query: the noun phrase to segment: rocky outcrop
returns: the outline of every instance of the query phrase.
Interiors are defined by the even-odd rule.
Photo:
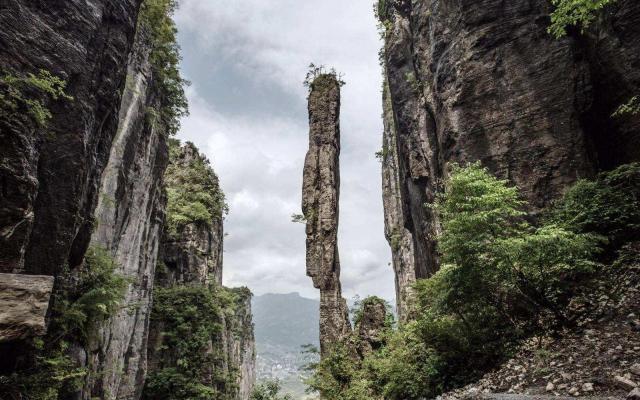
[[[95,227],[91,239],[92,245],[101,247],[110,252],[118,266],[118,272],[131,280],[122,309],[99,330],[97,337],[86,349],[85,359],[81,360],[91,372],[83,394],[86,398],[92,397],[126,399],[140,397],[146,371],[146,349],[154,274],[162,232],[163,214],[166,201],[162,188],[162,179],[168,160],[167,148],[165,140],[166,128],[159,119],[152,117],[153,113],[159,113],[162,106],[160,89],[150,61],[151,39],[144,25],[140,24],[133,51],[129,60],[126,84],[118,118],[118,129],[112,144],[108,161],[101,178],[98,203],[95,212]]]
[[[347,336],[351,330],[346,302],[342,296],[340,278],[340,265],[337,244],[339,206],[339,164],[340,142],[339,114],[340,110],[340,84],[335,74],[319,74],[311,84],[308,105],[310,129],[309,136],[309,149],[306,155],[303,174],[302,209],[306,222],[306,261],[307,275],[312,278],[314,287],[320,290],[320,345],[322,354],[326,354],[331,344],[336,343]]]
[[[220,207],[212,212],[212,222],[200,221],[169,227],[176,232],[168,232],[163,241],[163,252],[162,260],[167,267],[165,275],[161,276],[162,284],[198,282],[202,284],[214,283],[220,285],[222,284],[223,242],[223,209]],[[188,142],[180,147],[175,147],[171,162],[172,163],[168,178],[170,186],[173,179],[177,184],[181,184],[182,177],[177,176],[170,171],[183,171],[193,169],[193,165],[208,165],[208,161],[199,152],[193,143]],[[220,192],[218,178],[211,169],[209,187],[202,190],[211,190],[214,196]]]
[[[7,119],[4,112],[0,129],[0,157],[3,161],[0,170],[1,193],[0,208],[0,271],[33,274],[57,275],[64,264],[74,267],[80,264],[90,240],[93,224],[92,214],[98,199],[99,180],[107,161],[118,123],[118,111],[125,82],[127,61],[134,37],[139,0],[93,1],[90,6],[80,6],[73,2],[57,2],[54,6],[19,0],[4,1],[0,11],[0,73],[22,76],[44,70],[66,81],[66,93],[72,98],[46,102],[52,116],[44,128]]]
[[[52,292],[54,280],[53,276],[44,276],[0,273],[0,342],[10,341],[38,335],[43,335],[46,331],[45,317],[48,309],[50,296]]]
[[[621,0],[609,8],[586,35],[577,34],[558,40],[548,34],[550,3],[544,0],[503,2],[499,0],[467,1],[389,0],[380,2],[378,12],[386,30],[383,57],[386,78],[383,153],[383,182],[387,237],[392,247],[400,320],[409,315],[410,284],[416,279],[428,277],[438,269],[436,243],[438,220],[427,204],[433,202],[451,163],[481,162],[494,173],[515,183],[531,204],[533,216],[579,178],[589,176],[595,171],[637,159],[640,116],[610,117],[619,105],[640,92],[640,76],[631,66],[637,64],[640,30],[636,23],[640,7],[637,2]]]
[[[385,336],[384,338],[385,331],[391,328],[390,322],[388,324],[388,319],[386,303],[381,299],[372,297],[365,300],[354,328],[354,333],[357,338],[357,348],[359,356],[362,359],[371,352],[380,348],[384,344]]]
[[[167,222],[162,239],[159,266],[156,272],[156,287],[167,296],[181,295],[180,288],[191,288],[202,294],[217,310],[213,316],[196,315],[190,318],[206,319],[212,317],[220,329],[210,331],[202,357],[208,365],[197,366],[203,370],[199,383],[213,390],[217,396],[233,399],[248,400],[255,382],[255,345],[251,309],[251,292],[246,288],[229,289],[222,286],[223,228],[223,213],[225,208],[224,204],[201,202],[201,198],[217,199],[224,203],[224,198],[216,176],[206,159],[191,142],[181,145],[174,141],[170,147],[170,166],[167,172],[165,187],[169,195]],[[174,349],[166,346],[164,338],[168,323],[160,311],[152,318],[148,346],[150,374],[157,373],[163,369],[176,368],[178,357]],[[208,207],[211,219],[206,221],[198,219],[200,215],[190,211]],[[191,190],[201,192],[190,198],[177,197],[178,193]],[[188,308],[196,306],[196,313],[209,312],[213,310],[199,310],[200,305],[187,304]],[[157,394],[145,391],[145,398],[158,398]],[[183,310],[177,305],[176,313],[195,311]]]

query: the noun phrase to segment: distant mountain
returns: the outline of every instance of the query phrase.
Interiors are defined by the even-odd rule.
[[[285,346],[299,350],[301,345],[310,344],[318,345],[319,336],[319,301],[302,297],[297,292],[287,294],[267,294],[253,297],[252,307],[255,330],[256,343]]]
[[[294,400],[306,398],[304,392],[305,386],[302,382],[305,374],[301,367],[311,362],[317,361],[317,355],[303,354],[301,346],[308,344],[318,346],[319,338],[319,301],[302,297],[297,292],[287,294],[267,294],[253,297],[252,307],[257,353],[256,367],[258,379],[279,379],[284,392],[293,395]]]

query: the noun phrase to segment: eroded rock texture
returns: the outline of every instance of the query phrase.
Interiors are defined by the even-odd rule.
[[[167,281],[162,284],[197,282],[204,284],[215,283],[221,286],[222,282],[223,260],[223,217],[222,212],[220,208],[209,225],[202,222],[190,223],[176,227],[177,232],[173,234],[167,234],[163,241],[163,254],[162,259],[167,267],[167,274],[161,278]],[[172,159],[172,168],[179,170],[189,169],[195,163],[208,163],[205,157],[201,155],[193,143],[188,142],[175,151],[175,155]],[[214,191],[220,191],[217,175],[211,173],[212,180],[211,184]]]
[[[97,202],[100,177],[108,159],[111,145],[118,126],[118,109],[124,85],[128,58],[134,37],[139,0],[100,0],[85,4],[69,1],[49,3],[18,0],[6,0],[0,8],[0,73],[19,75],[45,70],[67,81],[66,91],[74,100],[61,99],[46,104],[53,116],[45,128],[2,119],[0,126],[0,186],[0,271],[34,274],[56,275],[65,263],[72,267],[79,265],[89,242],[93,224],[92,214]]]
[[[385,329],[391,328],[387,323],[387,309],[384,300],[376,298],[371,298],[366,300],[362,307],[361,313],[354,329],[355,334],[359,340],[357,340],[357,348],[359,356],[362,359],[373,350],[377,350],[383,345]]]
[[[398,310],[402,321],[410,314],[409,285],[416,279],[430,276],[438,267],[435,238],[438,231],[438,221],[426,204],[432,202],[451,163],[481,162],[493,172],[516,183],[530,202],[534,214],[555,199],[578,178],[590,176],[594,171],[638,159],[640,117],[610,118],[618,106],[640,92],[639,56],[640,28],[637,24],[640,6],[637,1],[621,0],[606,10],[591,30],[584,35],[573,33],[559,41],[548,34],[550,3],[544,0],[518,0],[507,2],[499,0],[425,0],[411,1],[384,1],[380,13],[386,29],[383,59],[386,74],[383,182],[387,237],[392,247],[398,297]]]
[[[46,334],[46,324],[45,317],[49,306],[49,302],[53,287],[54,280],[53,276],[47,276],[0,273],[0,342],[10,341]]]
[[[147,32],[141,27],[137,34],[133,51],[129,60],[126,86],[119,112],[117,133],[111,146],[108,162],[102,174],[98,203],[95,212],[95,227],[91,241],[92,245],[103,247],[111,253],[119,268],[118,272],[130,279],[131,283],[126,295],[124,307],[99,330],[97,337],[85,351],[85,359],[81,363],[88,365],[92,372],[83,393],[84,397],[128,399],[140,397],[146,370],[146,349],[154,274],[162,232],[163,214],[166,200],[162,190],[162,179],[168,160],[167,147],[165,141],[166,129],[159,119],[151,118],[149,114],[161,110],[161,97],[149,58],[151,46]]]
[[[214,300],[221,309],[215,320],[222,328],[207,341],[206,358],[210,361],[199,383],[211,388],[221,397],[242,400],[248,400],[255,383],[255,343],[251,310],[251,292],[246,288],[229,289],[222,286],[223,258],[223,208],[212,211],[212,220],[181,223],[176,226],[165,226],[161,246],[159,267],[156,273],[156,287],[167,289],[185,286],[196,287],[213,294]],[[180,172],[178,177],[169,172],[165,184],[167,191],[179,188],[183,190],[182,181],[193,173],[205,173],[212,179],[206,179],[210,186],[198,188],[214,197],[221,192],[217,178],[204,155],[191,142],[180,146],[174,143],[171,152],[170,169]],[[149,362],[149,373],[156,372],[164,368],[175,368],[177,360],[172,348],[166,348],[163,340],[164,322],[161,315],[151,321],[148,346]],[[226,305],[220,300],[224,298],[233,298],[233,304]],[[169,212],[176,212],[170,205]]]
[[[340,278],[340,267],[337,243],[339,204],[339,164],[340,142],[339,114],[340,108],[340,84],[334,74],[321,74],[312,82],[308,102],[310,130],[309,137],[309,149],[306,155],[303,176],[302,210],[306,220],[306,261],[307,275],[312,278],[314,286],[320,290],[320,341],[321,353],[325,354],[331,344],[335,343],[347,336],[351,331],[346,302],[342,297]]]

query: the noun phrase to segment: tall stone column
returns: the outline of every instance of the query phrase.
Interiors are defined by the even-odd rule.
[[[312,278],[314,287],[320,290],[320,346],[322,355],[326,354],[332,345],[347,336],[351,330],[346,301],[342,298],[340,279],[340,267],[337,243],[339,204],[339,164],[340,142],[339,116],[340,106],[340,84],[335,74],[320,74],[312,81],[308,102],[310,130],[309,135],[309,149],[306,155],[303,176],[302,210],[306,219],[306,261],[307,275]]]

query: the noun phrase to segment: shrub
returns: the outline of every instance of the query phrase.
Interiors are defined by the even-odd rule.
[[[180,56],[180,49],[177,43],[177,29],[172,17],[177,7],[177,0],[145,0],[141,7],[138,30],[148,32],[151,40],[151,48],[150,61],[153,68],[154,80],[160,88],[161,102],[161,107],[159,115],[168,132],[168,136],[173,136],[180,128],[180,119],[188,114],[188,104],[184,90],[189,83],[181,77],[179,68]]]
[[[554,207],[550,213],[550,221],[575,232],[589,232],[599,234],[609,238],[609,248],[616,248],[627,242],[640,239],[640,163],[634,163],[621,166],[611,171],[600,173],[595,180],[579,180]]]
[[[337,72],[335,68],[328,70],[322,65],[316,66],[313,62],[309,66],[303,85],[311,91],[315,88],[322,87],[329,84],[334,81],[337,82],[340,87],[345,85],[345,81],[343,79],[343,75]]]
[[[617,0],[552,0],[555,9],[551,15],[551,24],[547,31],[557,38],[566,36],[566,26],[578,26],[582,32],[595,20],[596,14],[606,6],[615,2]]]
[[[217,287],[179,285],[174,287],[154,289],[154,301],[151,318],[155,325],[162,328],[162,345],[157,351],[161,354],[158,367],[149,374],[143,393],[145,399],[231,399],[236,387],[236,373],[228,373],[224,368],[224,355],[221,349],[211,350],[211,343],[216,340],[221,333],[221,323],[225,315],[234,315],[236,296],[233,292]]]
[[[80,388],[87,373],[86,368],[78,366],[69,355],[69,347],[73,344],[87,345],[98,326],[121,309],[129,280],[117,274],[117,264],[106,249],[96,246],[92,246],[86,251],[85,260],[77,274],[66,270],[57,278],[57,287],[52,297],[51,320],[47,335],[43,338],[36,338],[29,341],[27,350],[21,358],[14,374],[7,376],[0,376],[0,391],[16,399],[26,398],[41,400],[53,400],[75,391]]]
[[[293,400],[292,396],[288,394],[280,396],[281,386],[278,380],[269,380],[261,383],[256,386],[253,391],[250,398],[252,400]]]
[[[214,219],[220,219],[228,210],[224,194],[219,185],[218,178],[211,168],[208,160],[202,156],[196,157],[185,163],[183,157],[184,153],[178,141],[172,140],[170,144],[170,163],[165,173],[165,185],[168,197],[167,208],[167,227],[170,234],[175,236],[180,228],[192,223],[200,223],[210,227]],[[197,150],[193,144],[188,143],[184,146],[191,146],[197,154]]]
[[[46,104],[50,100],[70,100],[74,99],[65,93],[66,82],[45,70],[40,70],[37,76],[29,72],[25,77],[20,77],[8,74],[0,78],[0,117],[9,121],[17,118],[21,118],[24,113],[39,127],[44,127],[52,116]]]

